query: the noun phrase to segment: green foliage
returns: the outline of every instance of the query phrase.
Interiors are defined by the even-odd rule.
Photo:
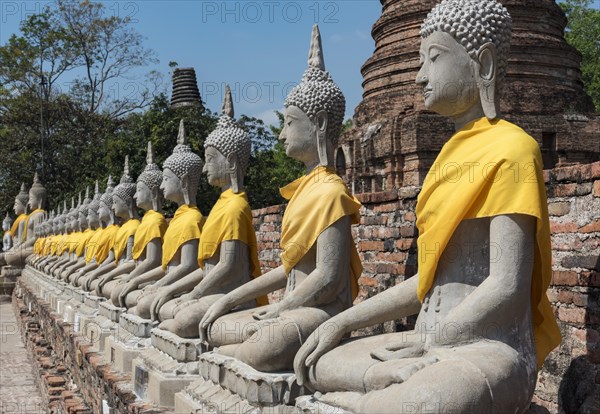
[[[591,96],[597,111],[600,112],[600,10],[592,8],[592,0],[565,0],[559,4],[567,16],[568,22],[565,35],[567,41],[581,53],[582,57],[581,69],[582,73],[582,79],[586,92]]]

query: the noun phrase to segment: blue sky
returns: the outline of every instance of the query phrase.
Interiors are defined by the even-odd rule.
[[[131,17],[136,30],[145,37],[145,45],[155,51],[160,63],[146,69],[155,69],[169,77],[169,61],[176,61],[180,67],[195,67],[203,100],[211,110],[219,112],[225,83],[231,84],[237,114],[245,114],[258,117],[269,123],[277,122],[273,111],[282,109],[284,99],[291,86],[299,82],[306,67],[312,25],[318,22],[322,36],[326,67],[345,94],[347,101],[346,118],[350,118],[361,99],[362,92],[360,67],[374,52],[374,42],[370,34],[372,26],[381,13],[381,3],[375,0],[313,1],[271,1],[267,0],[223,1],[164,0],[118,1],[103,1],[107,13]],[[20,21],[50,3],[45,1],[0,0],[0,44],[4,44],[13,33],[18,33]],[[133,85],[142,81],[142,71],[136,71],[129,80],[114,86],[118,93],[128,93]]]

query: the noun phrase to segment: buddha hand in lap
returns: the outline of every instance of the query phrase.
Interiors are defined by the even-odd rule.
[[[209,308],[200,324],[201,338],[217,348],[216,352],[234,357],[261,371],[274,371],[291,368],[294,356],[302,341],[319,325],[350,306],[356,291],[356,280],[361,271],[358,255],[352,239],[350,225],[357,220],[360,203],[350,195],[346,186],[331,168],[333,148],[340,132],[346,100],[325,69],[319,32],[314,26],[308,68],[302,81],[286,98],[285,125],[280,137],[286,148],[287,155],[304,162],[308,173],[282,189],[282,195],[290,200],[283,217],[281,244],[283,265],[253,280],[225,295]],[[281,302],[257,308],[228,313],[248,301],[284,287],[286,291]]]
[[[162,266],[156,269],[151,270],[129,281],[122,289],[120,296],[125,297],[124,303],[129,306],[133,305],[128,312],[147,319],[151,317],[150,309],[155,297],[159,292],[197,269],[198,243],[204,222],[204,218],[196,206],[196,194],[202,169],[202,161],[198,155],[194,154],[187,142],[183,120],[179,126],[178,144],[171,155],[165,162],[163,166],[163,175],[160,187],[166,199],[173,201],[179,206],[165,233],[162,249]]]
[[[168,330],[182,337],[199,337],[198,326],[208,307],[222,296],[249,281],[260,274],[251,210],[243,186],[243,179],[249,162],[251,146],[249,135],[235,123],[230,89],[227,85],[222,114],[216,128],[205,140],[205,164],[203,169],[210,184],[221,188],[221,196],[211,211],[203,228],[200,240],[198,260],[200,268],[173,284],[157,295],[151,307],[152,319],[158,319],[162,321],[158,328]]]
[[[338,315],[320,327],[309,337],[296,356],[294,367],[299,383],[325,394],[317,398],[325,402],[355,412],[523,412],[528,409],[535,386],[537,373],[547,355],[560,341],[560,334],[545,293],[551,278],[551,255],[548,217],[540,151],[537,143],[520,128],[498,118],[498,100],[510,43],[510,16],[500,3],[488,0],[443,0],[428,16],[421,30],[421,68],[416,81],[424,89],[425,107],[453,119],[458,132],[445,144],[425,181],[417,202],[418,252],[418,274]],[[360,338],[340,343],[344,335],[356,329],[418,313],[415,331]],[[465,166],[455,174],[439,175],[450,164]],[[479,25],[484,28],[471,43],[462,40]]]
[[[125,307],[125,298],[128,292],[124,289],[130,281],[145,273],[161,266],[162,250],[162,242],[167,226],[164,216],[160,212],[162,204],[162,192],[159,187],[162,181],[162,172],[153,160],[152,144],[148,141],[147,164],[144,170],[137,180],[134,198],[138,207],[146,211],[139,226],[135,232],[131,256],[135,263],[133,270],[129,272],[125,272],[117,278],[113,279],[110,294],[111,300],[115,306]]]

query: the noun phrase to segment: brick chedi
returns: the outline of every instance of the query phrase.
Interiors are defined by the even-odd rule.
[[[422,91],[415,83],[419,65],[420,27],[427,14],[439,0],[381,0],[383,8],[381,16],[373,26],[372,35],[376,43],[376,50],[363,66],[363,100],[355,110],[354,127],[346,133],[336,153],[336,165],[357,194],[421,184],[431,164],[444,143],[454,132],[452,124],[442,117],[424,109]],[[582,88],[579,53],[565,42],[564,35],[566,17],[554,0],[503,0],[513,19],[513,39],[501,107],[503,117],[523,128],[540,143],[546,168],[571,164],[592,162],[600,158],[600,117],[595,113],[591,99]]]

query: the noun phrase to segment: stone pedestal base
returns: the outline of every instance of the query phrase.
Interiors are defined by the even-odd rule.
[[[119,323],[120,315],[125,313],[127,309],[119,307],[114,306],[110,301],[104,301],[99,304],[99,311],[100,315],[112,321],[112,322]]]
[[[296,405],[297,413],[306,414],[354,414],[338,407],[334,407],[323,403],[318,401],[312,396],[300,396],[296,401]]]
[[[196,412],[192,410],[210,410],[216,413],[234,412],[279,413],[295,412],[294,405],[297,397],[304,395],[304,388],[297,385],[294,374],[290,372],[273,374],[260,372],[245,364],[233,358],[221,355],[214,352],[200,354],[198,364],[200,379],[192,383],[181,392],[175,395],[175,412]]]
[[[198,362],[179,362],[156,348],[150,347],[139,355],[133,362],[133,370],[132,379],[134,390],[139,397],[145,400],[150,401],[163,407],[174,407],[175,403],[174,398],[174,394],[182,390],[192,382],[198,379]]]
[[[3,266],[0,271],[0,295],[12,295],[12,293],[16,284],[17,276],[18,278],[21,274],[24,268],[20,268],[11,266]]]
[[[124,330],[137,337],[144,338],[149,338],[153,328],[157,327],[159,323],[148,319],[144,319],[135,315],[126,313],[121,313],[119,320],[119,326]]]
[[[151,346],[150,342],[150,338],[145,338],[136,336],[125,330],[119,325],[117,330],[107,337],[105,341],[104,355],[106,360],[111,363],[114,370],[125,374],[132,375],[132,361],[139,356],[141,352],[147,349]]]
[[[200,339],[190,339],[182,338],[171,332],[161,329],[155,328],[151,330],[151,342],[154,347],[165,353],[177,361],[182,362],[190,362],[198,360],[198,355],[204,351],[204,347],[201,343]]]

